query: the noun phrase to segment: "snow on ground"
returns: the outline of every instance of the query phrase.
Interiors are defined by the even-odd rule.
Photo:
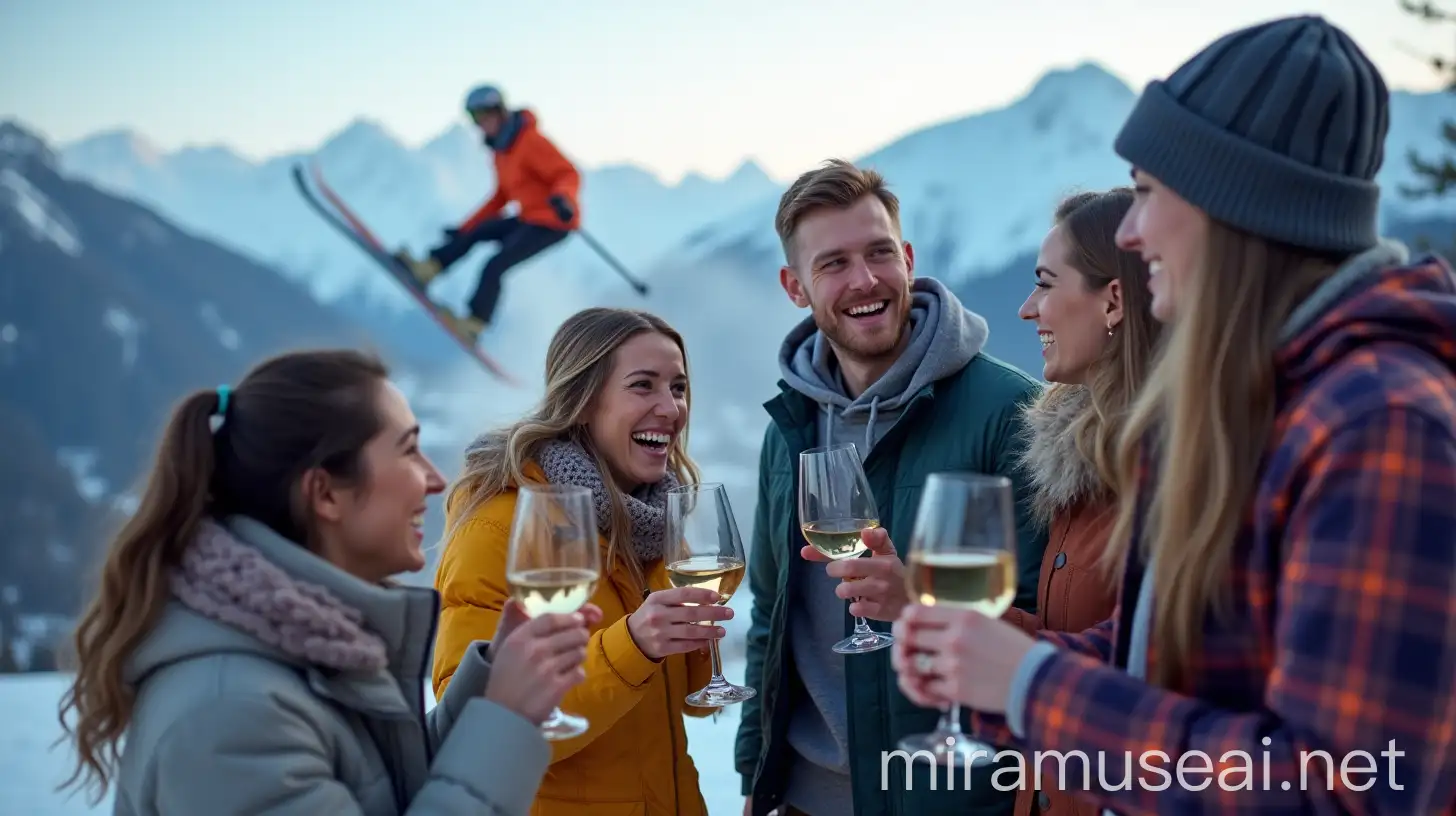
[[[59,701],[68,683],[68,676],[55,672],[0,676],[0,748],[0,800],[3,812],[31,816],[77,816],[110,812],[110,797],[94,808],[88,804],[85,791],[58,793],[54,788],[68,776],[72,768],[72,757],[67,744],[53,745],[62,734],[57,717]],[[734,706],[714,719],[686,718],[689,748],[700,775],[700,786],[709,808],[709,816],[737,816],[742,813],[743,798],[739,793],[740,778],[734,770],[733,753],[741,706]],[[735,659],[726,669],[727,678],[735,682],[743,682],[743,661]],[[746,621],[747,607],[736,604],[739,621]],[[728,646],[728,654],[741,654],[741,643]],[[427,699],[432,698],[427,686]]]

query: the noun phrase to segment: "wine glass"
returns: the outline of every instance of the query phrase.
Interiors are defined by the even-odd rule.
[[[1000,617],[1012,605],[1017,587],[1016,532],[1012,483],[1007,477],[972,473],[935,473],[927,476],[909,545],[905,576],[910,599],[924,605],[941,605],[973,610],[989,617]],[[927,750],[937,763],[962,761],[974,766],[992,763],[995,749],[966,735],[961,728],[960,703],[952,703],[932,733],[907,736],[898,745],[911,754]]]
[[[592,494],[589,488],[574,485],[532,484],[522,486],[518,492],[509,546],[506,577],[512,596],[531,618],[550,613],[567,614],[577,611],[594,595],[601,573],[600,556]],[[585,733],[589,722],[583,717],[564,713],[557,706],[540,726],[543,736],[549,740],[567,739]]]
[[[862,530],[879,526],[877,506],[856,447],[853,442],[805,450],[800,455],[799,517],[802,533],[810,545],[827,557],[834,560],[857,557],[868,551],[862,539]],[[891,646],[895,639],[890,635],[873,631],[864,617],[857,617],[853,634],[833,645],[832,651],[842,654],[868,653]]]
[[[665,559],[671,583],[676,587],[693,586],[714,591],[722,595],[718,605],[726,604],[743,581],[746,567],[745,552],[725,488],[720,482],[675,487],[667,492]],[[730,683],[724,678],[718,640],[714,638],[711,642],[712,677],[707,686],[686,696],[687,704],[702,707],[714,707],[741,702],[756,696],[756,689]],[[710,622],[699,622],[704,625],[714,625]]]

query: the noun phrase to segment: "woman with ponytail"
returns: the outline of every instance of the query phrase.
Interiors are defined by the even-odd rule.
[[[1119,577],[1118,608],[1106,622],[1076,634],[1024,631],[971,612],[912,606],[897,623],[896,668],[907,695],[927,706],[955,700],[989,715],[976,721],[983,739],[1043,756],[1038,769],[1086,789],[1104,809],[1121,814],[1349,813],[1456,814],[1456,333],[1456,279],[1448,262],[1434,255],[1412,260],[1405,246],[1379,238],[1377,173],[1384,162],[1390,99],[1381,74],[1347,34],[1316,15],[1302,15],[1257,24],[1226,35],[1144,92],[1114,144],[1133,172],[1137,199],[1119,229],[1119,244],[1150,262],[1153,315],[1167,327],[1166,345],[1128,417],[1118,452],[1118,514],[1106,552]]]
[[[422,699],[438,605],[434,590],[397,585],[390,576],[424,568],[421,525],[428,496],[442,492],[444,479],[419,448],[419,424],[379,361],[347,350],[290,353],[261,363],[236,386],[195,392],[181,401],[168,422],[139,507],[106,551],[98,593],[82,617],[75,636],[77,673],[60,711],[79,758],[68,786],[85,777],[100,798],[114,786],[116,814],[138,814],[526,814],[551,754],[536,727],[581,675],[588,626],[600,612],[525,620],[518,610],[504,618],[492,641],[473,642],[448,693],[426,714]]]

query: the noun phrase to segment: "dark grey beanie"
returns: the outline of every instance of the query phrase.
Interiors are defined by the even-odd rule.
[[[1316,15],[1299,15],[1257,24],[1221,37],[1176,70],[1167,80],[1149,83],[1114,142],[1115,151],[1136,168],[1146,171],[1214,219],[1262,237],[1314,250],[1357,253],[1378,243],[1379,186],[1373,180],[1382,163],[1388,125],[1388,90],[1378,70],[1345,32]]]

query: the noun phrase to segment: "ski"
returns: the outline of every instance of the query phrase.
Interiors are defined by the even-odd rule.
[[[440,327],[491,374],[508,385],[520,387],[521,383],[495,360],[466,338],[455,332],[441,314],[447,309],[433,300],[401,261],[393,256],[355,213],[340,198],[324,180],[316,166],[311,166],[313,183],[325,200],[320,199],[310,187],[301,163],[294,166],[292,174],[295,185],[306,202],[321,218],[378,264],[424,308]]]

